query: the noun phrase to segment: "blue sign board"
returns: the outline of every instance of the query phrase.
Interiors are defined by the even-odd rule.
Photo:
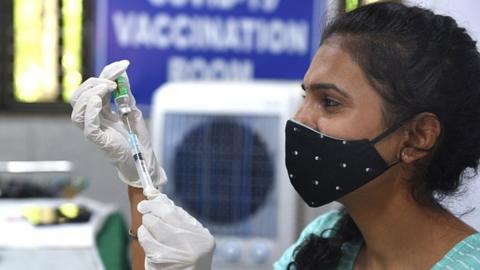
[[[128,72],[133,92],[139,104],[145,106],[150,105],[152,93],[162,84],[167,81],[214,80],[291,79],[301,80],[307,68],[312,55],[318,45],[323,16],[326,12],[325,1],[321,0],[135,0],[102,0],[96,2],[95,66],[98,75],[105,64],[122,59],[128,59],[131,63]]]

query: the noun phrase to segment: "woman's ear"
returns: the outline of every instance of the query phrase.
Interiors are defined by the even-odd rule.
[[[425,112],[416,116],[406,128],[407,128],[406,132],[408,132],[407,139],[403,148],[400,154],[400,159],[405,163],[411,163],[424,157],[429,153],[429,150],[433,149],[440,137],[442,127],[438,117],[431,113]]]

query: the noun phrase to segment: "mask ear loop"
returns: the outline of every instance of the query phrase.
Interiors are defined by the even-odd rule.
[[[403,157],[405,156],[405,152],[403,151],[407,148],[402,148],[402,150],[400,152],[400,157],[397,156],[397,160],[391,164],[388,165],[388,168],[390,168],[400,163],[401,162],[403,162]]]
[[[400,163],[401,161],[402,163],[405,156],[405,151],[406,147],[405,147],[401,149],[399,157],[397,155],[397,160],[392,164],[388,166],[391,167],[392,167]]]
[[[371,144],[374,145],[397,130],[397,129],[405,124],[411,117],[408,117],[401,121],[400,121],[388,128],[383,132],[379,135],[370,141]]]
[[[415,115],[413,116],[403,118],[403,120],[399,121],[395,124],[388,128],[383,132],[379,135],[370,141],[371,144],[374,145],[383,139],[391,134],[411,119],[415,117]],[[428,152],[435,148],[435,145],[429,148],[421,148],[414,146],[408,146],[420,151]],[[443,128],[442,126],[440,137],[442,136],[443,132]]]
[[[393,125],[387,129],[379,135],[370,141],[371,144],[374,145],[383,139],[391,134],[407,122],[412,118],[415,116],[409,116],[411,117],[407,117]],[[408,147],[403,147],[400,153],[400,157],[393,163],[389,165],[389,168],[394,166],[403,161],[404,155],[405,157],[405,153],[404,150]],[[414,146],[407,146],[413,148],[418,151],[429,152],[437,146],[435,145],[429,148],[422,148]],[[443,127],[442,129],[442,134],[443,132]]]
[[[412,118],[414,116],[409,116],[411,117],[407,117],[388,128],[383,132],[379,135],[370,141],[371,144],[374,145],[397,130],[398,128],[402,126]],[[404,147],[401,151],[401,157],[399,158],[393,163],[387,166],[390,168],[398,164],[403,161],[404,151]]]

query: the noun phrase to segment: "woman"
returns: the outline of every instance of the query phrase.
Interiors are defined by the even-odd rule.
[[[321,44],[304,78],[305,100],[294,117],[286,126],[286,163],[291,183],[308,205],[315,207],[337,200],[344,205],[344,209],[320,216],[305,229],[297,242],[289,248],[273,267],[280,269],[480,269],[480,234],[442,207],[440,201],[445,196],[455,193],[466,175],[477,168],[480,151],[480,59],[473,39],[449,17],[436,15],[427,10],[393,3],[380,3],[362,7],[337,18],[325,30]],[[143,215],[143,220],[135,210],[137,203],[144,198],[139,190],[131,187],[129,191],[132,205],[133,235],[139,225],[138,237],[145,252],[147,269],[208,269],[209,263],[200,266],[199,261],[208,261],[213,250],[213,241],[209,233],[194,221],[172,240],[164,237],[170,227],[180,227],[192,219],[162,196],[140,203],[139,209]],[[110,111],[107,93],[115,87],[109,80],[93,79],[90,83],[84,82],[74,97],[72,119],[85,131],[85,135],[102,149],[118,167],[123,180],[132,173],[127,143],[120,134],[125,132]],[[178,246],[196,242],[207,243],[186,251],[181,260],[163,260],[166,256],[179,251]],[[141,115],[136,113],[133,121],[151,153]],[[153,176],[160,181],[160,170],[152,153],[148,154]],[[143,255],[139,246],[134,244],[134,261],[142,263]]]
[[[359,8],[336,19],[324,32],[322,45],[316,54],[304,78],[305,100],[294,118],[297,122],[287,123],[287,167],[293,185],[306,202],[315,206],[337,200],[345,206],[342,211],[325,214],[309,225],[303,232],[297,244],[289,248],[274,267],[280,269],[480,269],[480,234],[442,207],[440,202],[443,197],[454,193],[459,186],[465,169],[477,169],[480,153],[480,59],[475,43],[463,28],[458,27],[453,18],[436,15],[427,10],[393,3],[380,3]],[[343,140],[323,142],[320,136],[310,137],[318,132]],[[312,157],[315,151],[327,158],[325,166]],[[352,141],[367,138],[364,142]],[[333,157],[335,163],[327,163]]]

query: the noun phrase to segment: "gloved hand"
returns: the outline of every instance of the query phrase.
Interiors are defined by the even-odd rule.
[[[137,235],[140,244],[144,250],[146,255],[145,266],[145,270],[177,270],[181,269],[192,270],[207,270],[211,269],[211,265],[212,257],[215,246],[215,241],[213,237],[205,227],[181,208],[176,206],[166,195],[161,194],[152,200],[145,200],[140,202],[137,207],[138,211],[143,214],[142,225],[138,228]]]
[[[166,182],[166,176],[162,168],[159,166],[151,146],[150,136],[143,119],[141,111],[137,108],[135,100],[131,92],[126,70],[129,64],[128,60],[124,60],[112,63],[104,68],[100,75],[100,78],[90,78],[81,84],[73,94],[70,102],[73,108],[71,116],[73,123],[83,130],[85,137],[92,142],[102,151],[118,170],[119,177],[124,182],[133,187],[141,187],[141,183],[138,176],[128,141],[128,132],[117,113],[112,112],[111,105],[111,93],[117,86],[114,80],[121,74],[126,77],[126,85],[128,89],[130,100],[130,106],[132,110],[128,115],[131,127],[137,135],[140,142],[143,146],[143,155],[148,167],[154,185],[157,186],[162,183]]]

